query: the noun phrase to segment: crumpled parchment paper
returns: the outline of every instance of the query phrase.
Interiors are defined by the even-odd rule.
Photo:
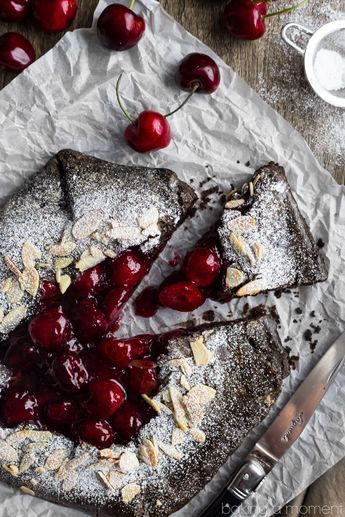
[[[286,382],[281,398],[264,424],[252,434],[212,482],[178,515],[193,517],[228,478],[230,473],[301,380],[345,327],[345,192],[319,164],[300,135],[209,49],[168,16],[156,0],[139,0],[134,8],[144,14],[147,24],[146,34],[138,46],[127,52],[110,52],[100,46],[95,30],[80,30],[66,34],[55,47],[16,79],[0,93],[0,202],[58,151],[67,147],[120,163],[171,167],[187,182],[192,178],[196,187],[201,180],[209,178],[203,189],[213,188],[217,183],[226,190],[233,183],[245,181],[256,168],[272,160],[284,166],[301,210],[309,223],[314,236],[322,239],[329,269],[329,281],[312,287],[305,287],[283,294],[278,300],[273,294],[233,302],[225,307],[209,302],[191,316],[162,310],[151,320],[136,319],[128,306],[121,331],[126,334],[140,333],[147,330],[160,331],[192,318],[199,323],[206,310],[214,309],[218,319],[227,317],[230,311],[234,317],[239,316],[245,303],[255,306],[263,302],[276,307],[281,319],[280,335],[300,358],[297,368]],[[300,439],[272,471],[238,514],[268,517],[345,455],[345,368],[343,368]],[[222,76],[221,88],[212,96],[195,96],[186,108],[171,119],[174,140],[169,148],[153,154],[139,155],[130,150],[122,141],[126,122],[115,103],[115,85],[120,72],[124,72],[122,86],[124,99],[130,112],[135,114],[145,107],[165,112],[176,106],[184,95],[176,88],[173,78],[178,61],[191,51],[206,52],[220,64]],[[84,514],[23,495],[4,485],[0,485],[1,517],[76,517]],[[146,283],[157,283],[170,269],[169,260],[177,251],[183,254],[217,216],[217,208],[203,211],[179,231],[155,265]],[[312,322],[321,327],[312,334],[318,342],[313,355],[303,335]],[[104,8],[111,0],[101,0],[95,14],[95,20]]]

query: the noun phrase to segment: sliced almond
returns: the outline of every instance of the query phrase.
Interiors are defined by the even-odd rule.
[[[87,212],[77,220],[72,229],[72,234],[74,238],[78,240],[82,240],[88,237],[99,228],[104,219],[104,214],[102,210],[97,209],[91,210]]]
[[[14,477],[18,477],[19,471],[18,467],[15,465],[11,465],[7,466],[5,465],[1,465],[1,468],[10,474]]]
[[[34,430],[24,429],[10,434],[6,439],[6,442],[12,445],[16,445],[28,438],[31,442],[38,443],[46,443],[51,440],[53,436],[50,431],[40,431]]]
[[[115,258],[116,257],[116,253],[112,250],[110,249],[108,249],[104,251],[104,255],[107,257],[111,258]]]
[[[48,249],[49,253],[54,256],[59,257],[65,257],[69,255],[75,250],[76,246],[76,244],[72,241],[68,241],[66,237],[62,239],[60,243],[53,245],[51,245]]]
[[[125,504],[129,504],[141,491],[141,489],[139,485],[134,483],[131,483],[122,488],[121,493],[122,499]]]
[[[191,389],[190,385],[185,375],[181,375],[180,382],[181,386],[188,391]]]
[[[1,324],[4,318],[4,311],[2,307],[0,307],[0,324]]]
[[[109,244],[109,237],[103,233],[97,231],[91,234],[91,238],[102,244],[106,246]]]
[[[229,239],[231,245],[236,252],[240,255],[248,258],[251,264],[251,265],[255,265],[256,261],[254,254],[249,246],[240,236],[233,232],[230,232]]]
[[[142,461],[147,465],[153,468],[156,468],[158,464],[159,452],[158,446],[156,441],[153,436],[152,440],[145,437],[139,447],[139,456]]]
[[[236,292],[236,296],[242,297],[243,296],[254,296],[261,292],[261,291],[265,289],[265,287],[264,283],[262,279],[257,279],[250,282],[249,282],[243,286]]]
[[[20,302],[22,300],[24,293],[17,278],[13,276],[5,280],[7,281],[6,282],[5,290],[7,301],[11,304],[16,304]]]
[[[241,206],[245,203],[245,200],[241,198],[239,199],[234,199],[230,200],[225,204],[225,208],[228,209],[233,209],[237,208]]]
[[[34,487],[36,487],[38,484],[38,480],[34,479],[36,478],[31,478],[30,480],[30,484]]]
[[[26,241],[23,246],[22,251],[22,259],[23,265],[27,268],[34,268],[35,266],[35,261],[41,259],[42,255],[41,251],[34,245],[30,242]]]
[[[7,334],[16,328],[19,323],[26,317],[27,313],[27,308],[24,306],[18,306],[13,309],[6,314],[3,319],[0,325],[0,333]]]
[[[252,183],[253,183],[253,187],[255,187],[257,183],[260,179],[261,178],[261,174],[257,174],[253,180]]]
[[[198,384],[191,389],[184,397],[183,400],[189,419],[193,423],[192,428],[203,419],[205,412],[206,407],[209,402],[215,397],[216,392],[214,389],[202,384]]]
[[[261,243],[257,242],[255,242],[252,247],[255,257],[258,263],[261,260],[265,252],[265,248]]]
[[[136,454],[130,451],[125,451],[121,456],[119,460],[119,464],[118,465],[121,472],[126,474],[129,473],[136,471],[139,467],[139,462],[137,457]]]
[[[212,354],[208,349],[205,344],[203,335],[197,338],[197,339],[190,342],[190,346],[194,357],[195,364],[198,366],[205,366],[209,364],[212,359]]]
[[[254,187],[253,182],[250,181],[248,185],[249,191],[250,198],[251,197],[255,196],[254,195]]]
[[[16,276],[19,278],[21,275],[22,274],[19,268],[9,256],[5,256],[4,259],[4,261],[9,270]]]
[[[38,291],[40,280],[39,273],[34,267],[28,267],[24,269],[22,274],[19,278],[20,285],[23,291],[28,292],[32,297],[36,296]]]
[[[156,507],[160,507],[164,505],[163,504],[160,500],[157,500],[156,503]]]
[[[59,287],[61,294],[64,294],[70,286],[72,282],[70,275],[64,274],[66,275],[61,275],[59,281],[58,280]]]
[[[6,463],[10,464],[15,463],[18,461],[18,454],[16,450],[4,440],[0,440],[0,460],[2,463]]]
[[[190,433],[195,441],[202,444],[205,443],[206,439],[206,437],[205,433],[201,430],[197,428],[192,428],[191,430],[190,428]]]
[[[62,486],[62,490],[66,492],[68,492],[72,490],[76,485],[78,481],[79,477],[79,475],[75,472],[73,472],[68,475],[68,477],[63,481]]]
[[[167,364],[171,366],[175,366],[180,368],[182,373],[188,377],[191,375],[192,371],[192,369],[188,362],[185,358],[178,358],[176,359],[172,359],[168,361],[167,360]]]
[[[256,219],[251,216],[240,216],[230,220],[227,224],[228,228],[236,234],[244,234],[256,228]]]
[[[115,460],[119,460],[120,457],[122,453],[114,450],[110,448],[106,448],[108,449],[103,449],[99,451],[99,457],[107,459]]]
[[[185,434],[182,430],[178,428],[174,428],[172,435],[171,442],[173,446],[178,445],[182,445],[180,444],[184,443],[186,435]]]
[[[152,399],[145,394],[142,394],[142,398],[159,414],[161,413],[161,409],[159,401],[154,401],[156,400]]]
[[[159,449],[165,454],[171,458],[178,461],[182,459],[183,455],[181,452],[176,449],[173,445],[167,444],[164,443],[159,441],[158,444]]]
[[[265,397],[264,401],[267,405],[272,406],[274,404],[274,400],[271,394],[269,394]]]
[[[63,449],[55,449],[47,458],[44,466],[46,470],[54,471],[52,470],[58,470],[66,458],[66,451]]]
[[[111,470],[108,475],[108,478],[111,485],[113,489],[118,489],[122,487],[126,481],[128,476],[124,474],[117,470]]]
[[[113,490],[113,487],[108,478],[102,471],[97,471],[97,474],[98,476],[106,487],[111,490]]]
[[[113,240],[129,240],[129,241],[138,239],[141,235],[141,231],[139,227],[133,226],[123,226],[121,227],[113,228],[107,235]]]
[[[58,269],[64,269],[71,265],[73,262],[73,258],[71,257],[60,257],[62,258],[57,258],[55,261],[55,268]]]
[[[77,269],[82,272],[103,262],[105,258],[105,256],[101,250],[95,246],[91,246],[89,250],[87,250],[81,255],[80,259],[76,264]]]
[[[216,390],[213,388],[203,384],[198,384],[191,388],[192,389],[188,392],[188,396],[196,399],[199,403],[203,404],[207,404],[213,400],[215,398],[216,394]]]
[[[38,473],[36,474],[41,475],[45,473],[46,471],[44,467],[42,466],[40,466],[35,469],[35,473]]]
[[[184,405],[183,404],[183,397],[180,391],[176,388],[172,386],[169,386],[169,392],[173,409],[174,418],[177,425],[181,430],[185,432],[188,428],[188,422]]]
[[[240,270],[236,268],[230,267],[227,268],[227,269],[225,282],[228,289],[231,289],[237,287],[243,283],[246,279],[246,277],[244,273]]]
[[[35,463],[36,459],[35,455],[31,453],[27,453],[26,455],[25,453],[21,459],[21,461],[19,467],[19,473],[22,474],[24,473],[31,468],[34,463]]]
[[[20,490],[25,494],[33,496],[35,495],[35,492],[29,488],[25,486],[20,486]]]

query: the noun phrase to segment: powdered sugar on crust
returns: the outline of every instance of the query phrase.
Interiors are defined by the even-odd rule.
[[[171,412],[162,412],[143,427],[137,440],[125,446],[113,445],[110,450],[100,451],[86,444],[75,447],[72,442],[63,436],[33,429],[3,429],[0,446],[0,477],[18,486],[24,486],[39,496],[65,503],[110,508],[119,516],[167,515],[185,504],[212,476],[253,427],[265,417],[280,391],[283,379],[287,373],[286,356],[275,331],[275,323],[268,317],[262,317],[255,320],[209,325],[189,333],[170,339],[166,355],[159,359],[161,388],[155,399],[169,408]],[[185,412],[187,427],[177,445],[172,443],[173,432],[177,429],[175,408],[169,393],[178,394]],[[201,338],[210,352],[213,359],[205,366],[196,366],[190,343]],[[142,460],[139,447],[149,441],[157,454],[157,465],[151,466]],[[182,359],[187,363],[189,390],[181,385],[181,369],[174,359]],[[23,463],[23,457],[26,463],[23,474],[16,473]],[[10,464],[15,475],[7,471]],[[125,451],[127,456],[121,462],[121,456]],[[127,497],[130,502],[124,502],[123,493]],[[140,462],[133,461],[135,454]]]

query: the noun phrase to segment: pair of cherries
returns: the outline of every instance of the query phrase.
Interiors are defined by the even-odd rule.
[[[76,0],[0,0],[0,20],[8,22],[20,22],[25,20],[31,12],[38,26],[46,32],[58,32],[66,29],[76,16],[77,10]],[[16,32],[9,32],[4,34],[0,38],[0,65],[4,66],[11,71],[18,72],[22,71],[34,62],[36,58],[36,53],[31,43],[22,35]]]

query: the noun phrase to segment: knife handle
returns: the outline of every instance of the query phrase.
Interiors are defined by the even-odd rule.
[[[264,478],[266,474],[264,467],[257,459],[249,456],[247,460],[237,471],[225,489],[221,493],[206,509],[202,514],[202,517],[214,517],[230,515],[236,511],[236,510],[249,495],[254,491]]]

